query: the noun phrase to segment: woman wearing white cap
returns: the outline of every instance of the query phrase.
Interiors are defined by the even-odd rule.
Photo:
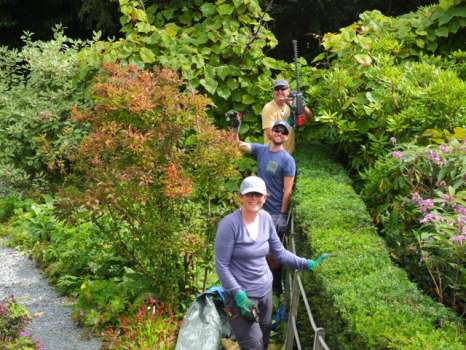
[[[314,260],[302,258],[297,256],[285,249],[277,234],[271,216],[262,208],[267,194],[265,182],[260,178],[255,176],[249,176],[242,181],[239,192],[241,207],[221,220],[218,226],[215,244],[215,252],[216,270],[225,292],[225,305],[231,311],[229,320],[238,342],[243,350],[262,350],[267,349],[271,327],[272,301],[272,274],[269,268],[265,257],[270,252],[280,263],[294,269],[305,270],[311,270],[327,257],[327,253]]]

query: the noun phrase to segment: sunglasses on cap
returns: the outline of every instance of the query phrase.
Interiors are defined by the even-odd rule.
[[[288,131],[284,128],[280,126],[281,127],[277,127],[273,128],[272,129],[273,132],[278,133],[283,135],[287,135],[288,133]]]
[[[286,86],[278,86],[274,88],[274,91],[283,91],[288,89],[288,87]]]

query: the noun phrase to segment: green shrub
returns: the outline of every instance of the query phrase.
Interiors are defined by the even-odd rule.
[[[95,329],[101,329],[108,326],[117,324],[119,317],[142,295],[149,293],[155,289],[151,281],[133,270],[129,261],[122,252],[121,246],[111,240],[96,224],[89,222],[90,214],[84,211],[78,212],[69,220],[75,223],[72,225],[66,224],[55,216],[53,204],[50,200],[42,204],[35,203],[23,204],[15,213],[5,230],[10,238],[8,244],[21,247],[31,252],[32,257],[41,265],[48,278],[57,288],[60,292],[72,296],[76,301],[73,307],[73,315],[80,323]],[[98,223],[101,227],[109,224],[107,218],[102,218]]]
[[[46,42],[32,40],[31,34],[27,34],[23,37],[24,45],[19,51],[0,48],[0,81],[0,147],[2,151],[0,155],[0,193],[14,190],[21,191],[27,190],[34,180],[39,187],[47,186],[47,180],[55,180],[69,170],[69,160],[73,154],[73,149],[85,133],[87,129],[85,125],[78,125],[69,118],[73,106],[89,105],[90,102],[86,95],[88,78],[79,78],[80,70],[77,60],[77,54],[80,48],[86,44],[78,41],[74,41],[64,36],[61,27],[56,27],[53,40]]]
[[[462,48],[454,51],[445,49],[434,51],[443,38],[456,32],[441,20],[444,30],[439,29],[438,18],[443,17],[446,22],[450,20],[464,30],[466,22],[462,15],[466,9],[464,4],[446,10],[438,7],[423,8],[416,12],[395,18],[386,17],[377,11],[363,13],[359,21],[341,30],[339,34],[327,33],[322,41],[326,52],[321,57],[332,58],[327,68],[317,71],[317,81],[308,90],[318,123],[308,130],[307,138],[337,145],[350,161],[350,166],[355,174],[371,165],[390,150],[390,138],[395,137],[401,142],[409,142],[417,138],[428,129],[449,130],[466,124],[466,84],[464,80],[464,39]],[[443,55],[431,56],[432,51]]]
[[[306,288],[319,325],[323,325],[326,331],[326,339],[332,349],[463,349],[466,343],[462,322],[451,311],[421,293],[413,283],[409,281],[405,272],[391,263],[388,250],[373,226],[364,204],[354,191],[349,180],[342,167],[328,158],[330,153],[313,146],[302,145],[297,155],[299,174],[295,198],[296,206],[296,219],[300,228],[307,236],[313,255],[325,252],[335,253],[334,257],[330,258],[312,274],[304,274]]]
[[[106,64],[93,89],[97,104],[93,110],[74,110],[74,119],[91,123],[90,133],[82,141],[77,152],[76,173],[80,175],[67,178],[67,187],[61,192],[62,203],[85,207],[92,211],[94,218],[111,217],[104,229],[111,241],[120,247],[119,253],[128,258],[133,268],[153,281],[157,300],[177,304],[180,300],[197,292],[194,280],[196,269],[212,261],[210,244],[213,240],[217,219],[230,209],[234,198],[230,190],[238,185],[239,177],[235,162],[240,153],[230,133],[216,128],[207,119],[206,110],[211,101],[204,96],[187,91],[184,84],[174,72],[166,69],[142,70],[133,65],[125,67],[117,64]]]
[[[391,248],[391,256],[408,270],[412,278],[439,301],[457,310],[460,315],[466,311],[466,258],[464,241],[466,241],[466,181],[465,144],[454,139],[450,143],[423,147],[407,144],[396,147],[392,153],[376,162],[375,166],[362,175],[365,183],[362,193],[363,197],[370,207],[372,215],[378,223],[383,225],[382,233]]]

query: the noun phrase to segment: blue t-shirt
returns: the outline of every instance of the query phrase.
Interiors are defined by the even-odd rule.
[[[271,214],[279,214],[281,210],[284,186],[284,176],[295,176],[296,171],[296,167],[294,159],[288,152],[284,150],[276,152],[271,151],[268,145],[256,144],[251,144],[252,154],[257,162],[257,172],[259,177],[263,179],[266,185],[268,196],[263,208]]]

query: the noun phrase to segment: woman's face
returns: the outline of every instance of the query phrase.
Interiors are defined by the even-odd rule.
[[[258,212],[262,207],[265,202],[266,198],[266,196],[256,192],[252,192],[244,195],[240,195],[240,201],[243,209],[247,211],[254,212]]]

